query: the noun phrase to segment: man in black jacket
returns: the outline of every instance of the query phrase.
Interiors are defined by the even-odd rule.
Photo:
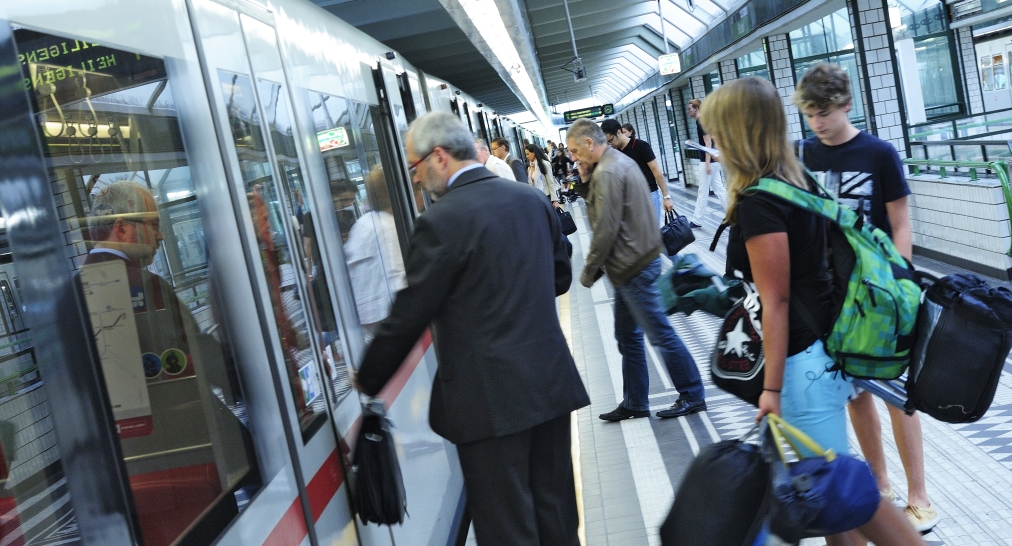
[[[495,138],[491,143],[491,152],[498,158],[506,162],[512,169],[517,182],[528,183],[528,176],[526,167],[523,161],[510,153],[510,146],[506,138]]]
[[[578,520],[570,448],[570,413],[590,403],[562,332],[555,307],[555,297],[568,291],[572,278],[571,266],[557,213],[538,190],[499,178],[476,161],[473,137],[453,114],[432,112],[414,121],[405,140],[413,180],[438,199],[417,218],[406,263],[407,287],[398,293],[389,316],[383,321],[361,364],[356,381],[366,395],[376,395],[393,375],[431,322],[438,365],[431,396],[429,420],[434,432],[456,444],[467,491],[467,504],[480,545],[577,545]]]

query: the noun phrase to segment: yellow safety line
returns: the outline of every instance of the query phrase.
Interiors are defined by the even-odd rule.
[[[579,522],[578,531],[578,536],[581,546],[586,546],[586,531],[582,481],[582,467],[578,420],[577,411],[571,413],[571,453]],[[569,292],[559,297],[559,318],[561,327],[571,352],[573,348],[571,326],[571,314]]]

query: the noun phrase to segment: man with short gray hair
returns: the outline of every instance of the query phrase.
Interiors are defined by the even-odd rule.
[[[505,179],[510,180],[514,178],[514,173],[507,163],[495,156],[491,154],[487,144],[484,139],[476,138],[474,143],[478,161],[482,163],[490,170],[498,176]]]
[[[448,113],[429,113],[417,119],[410,127],[405,140],[412,180],[438,199],[417,217],[405,265],[408,286],[398,292],[388,317],[382,322],[361,363],[356,382],[362,392],[373,397],[385,386],[431,323],[438,364],[430,398],[429,423],[435,432],[455,444],[465,482],[467,507],[480,545],[545,545],[578,546],[578,519],[570,440],[570,413],[590,403],[559,323],[554,298],[568,291],[572,278],[567,246],[557,214],[540,190],[497,177],[476,160],[474,139],[458,118]]]
[[[683,416],[706,410],[704,387],[694,360],[667,320],[655,282],[660,274],[660,255],[664,249],[654,214],[646,213],[653,207],[649,189],[640,168],[634,160],[608,145],[604,131],[590,120],[579,119],[568,129],[567,142],[574,158],[578,160],[581,180],[586,185],[585,198],[593,233],[580,283],[589,288],[605,273],[614,286],[614,315],[615,335],[622,358],[624,399],[617,409],[599,416],[602,420],[615,421],[649,416],[649,377],[643,339],[644,331],[654,347],[658,347],[679,397],[672,407],[656,413],[663,418]]]

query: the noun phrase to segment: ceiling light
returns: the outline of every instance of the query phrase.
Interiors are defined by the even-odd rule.
[[[535,115],[547,128],[551,126],[550,120],[527,70],[523,69],[524,65],[510,34],[507,29],[494,0],[457,0],[481,36],[483,40],[496,57],[503,68],[510,73],[514,84],[524,98]]]

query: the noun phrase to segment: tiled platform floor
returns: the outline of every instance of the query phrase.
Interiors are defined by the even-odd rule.
[[[588,290],[575,282],[569,293],[560,299],[560,319],[570,339],[576,361],[591,397],[591,406],[577,412],[585,542],[588,546],[609,545],[659,545],[657,530],[671,504],[675,488],[698,449],[718,440],[738,437],[751,426],[756,410],[715,388],[708,380],[707,359],[715,340],[716,318],[700,313],[670,316],[671,322],[695,358],[707,387],[708,411],[680,419],[661,420],[654,417],[614,423],[601,422],[596,415],[612,410],[621,399],[621,360],[613,335],[612,290],[605,280]],[[942,515],[942,522],[926,537],[932,545],[1012,545],[1012,366],[1008,365],[996,398],[987,417],[971,425],[953,426],[922,417],[925,440],[925,462],[929,493]],[[711,198],[703,229],[696,231],[697,241],[684,251],[697,254],[708,267],[719,272],[724,271],[724,243],[715,254],[707,250],[720,219],[716,198]],[[654,411],[669,406],[677,396],[655,353],[648,350],[651,378],[650,400]],[[571,239],[574,245],[573,268],[577,279],[589,245],[589,229],[582,200],[568,205],[580,229]],[[890,475],[897,493],[905,493],[905,480],[883,405],[879,401]],[[695,189],[670,189],[678,211],[689,214],[695,201]],[[952,269],[937,263],[916,259],[917,267],[949,274]],[[814,539],[803,544],[813,546],[825,543]]]

